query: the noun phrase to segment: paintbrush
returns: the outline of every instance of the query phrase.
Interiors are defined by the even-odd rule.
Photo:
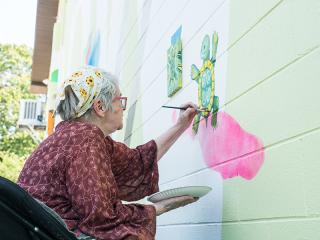
[[[165,108],[169,108],[176,109],[185,110],[190,107],[183,107],[169,106],[164,105],[161,107]],[[198,112],[209,112],[208,109],[204,108],[199,108],[195,110]]]

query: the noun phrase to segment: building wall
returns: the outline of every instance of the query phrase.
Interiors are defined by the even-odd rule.
[[[163,109],[162,105],[179,105],[187,101],[198,102],[198,84],[191,79],[191,65],[202,66],[200,51],[203,38],[207,33],[210,37],[217,31],[219,38],[215,67],[215,93],[219,98],[218,124],[214,130],[202,117],[197,135],[189,128],[163,158],[159,165],[161,190],[190,185],[208,185],[214,189],[196,203],[160,216],[157,220],[157,239],[298,239],[320,239],[320,191],[317,186],[320,167],[318,142],[320,138],[320,109],[317,101],[320,84],[319,78],[320,36],[320,2],[316,0],[244,0],[240,1],[232,0],[126,0],[117,1],[91,0],[60,0],[59,15],[55,28],[51,71],[59,70],[58,84],[74,67],[90,63],[104,68],[119,76],[122,94],[129,97],[129,107],[124,118],[125,125],[123,131],[113,134],[113,138],[122,141],[133,147],[159,135],[175,123],[179,112]],[[181,25],[183,76],[182,89],[171,97],[167,97],[167,53],[172,36]],[[49,84],[49,108],[53,107],[57,84]]]

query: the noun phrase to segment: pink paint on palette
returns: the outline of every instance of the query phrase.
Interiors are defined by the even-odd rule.
[[[264,150],[262,142],[255,136],[245,131],[234,118],[225,112],[218,112],[217,121],[217,127],[213,130],[210,125],[211,119],[211,115],[208,119],[208,126],[207,128],[205,120],[200,122],[198,134],[196,136],[199,140],[203,155],[207,166],[219,172],[224,179],[240,176],[248,180],[249,180],[256,176],[264,161]]]

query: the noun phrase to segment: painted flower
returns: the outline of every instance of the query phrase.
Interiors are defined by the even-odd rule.
[[[76,71],[78,72],[74,72],[72,75],[72,77],[78,77],[82,76],[83,73],[80,71]]]
[[[94,78],[92,76],[88,76],[87,78],[86,76],[86,82],[89,86],[93,87],[94,85]]]
[[[98,71],[95,71],[95,73],[97,77],[102,78],[102,73]]]
[[[81,86],[80,91],[81,96],[85,98],[87,95],[87,91],[83,88]]]

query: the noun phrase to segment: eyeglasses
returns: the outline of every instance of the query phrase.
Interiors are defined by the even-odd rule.
[[[115,97],[114,100],[120,100],[121,107],[124,111],[126,109],[127,101],[127,97],[117,96],[119,97]]]

